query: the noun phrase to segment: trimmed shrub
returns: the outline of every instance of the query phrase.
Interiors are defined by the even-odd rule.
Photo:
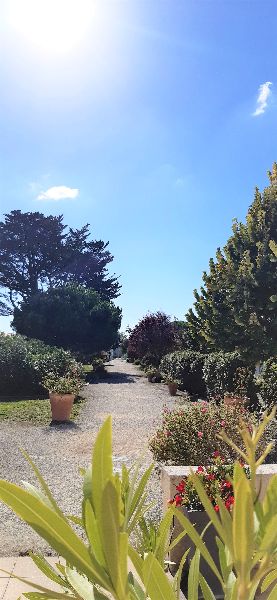
[[[203,368],[205,357],[205,355],[195,351],[188,351],[190,350],[181,352],[179,351],[168,354],[163,358],[160,364],[160,369],[162,376],[165,380],[173,380],[177,382],[179,388],[186,391],[190,394],[202,397],[206,397],[206,388],[203,376]]]
[[[254,366],[246,365],[240,354],[236,351],[232,352],[219,352],[206,355],[203,368],[203,375],[207,390],[208,397],[219,398],[223,398],[225,392],[237,394],[240,396],[246,396],[253,399],[255,395],[254,376]]]
[[[41,382],[49,373],[55,374],[58,376],[63,376],[67,373],[73,374],[79,377],[82,373],[82,366],[76,362],[70,353],[62,349],[48,346],[37,340],[28,340],[19,335],[6,336],[0,333],[0,394],[10,395],[19,393],[22,396],[30,393],[35,394],[40,394],[43,390]]]
[[[164,410],[162,424],[150,441],[150,448],[156,461],[174,465],[206,465],[210,463],[213,453],[218,451],[226,464],[238,458],[235,452],[224,442],[216,437],[222,428],[241,449],[242,441],[239,431],[239,427],[241,416],[250,428],[256,423],[256,417],[244,408],[226,406],[222,404],[218,405],[214,402],[187,402],[184,407]],[[261,443],[262,447],[266,446],[267,439],[263,439]]]

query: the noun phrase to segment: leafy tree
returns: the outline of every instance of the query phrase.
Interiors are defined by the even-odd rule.
[[[45,292],[39,292],[21,304],[20,308],[15,308],[12,326],[18,333],[41,340],[48,344],[64,348],[88,356],[107,350],[117,342],[121,319],[121,310],[110,301],[103,300],[99,294],[93,290],[70,284],[54,288],[50,288]]]
[[[199,293],[195,290],[195,299],[194,310],[190,310],[187,316],[187,321],[191,336],[207,351],[220,349],[227,351],[238,349],[252,359],[258,360],[276,353],[277,349],[277,303],[275,302],[277,286],[277,274],[274,250],[276,250],[277,234],[277,164],[274,163],[272,173],[269,172],[270,185],[262,193],[256,188],[254,200],[248,211],[245,224],[235,220],[233,224],[233,233],[222,251],[218,248],[215,261],[211,259],[209,273],[203,273],[203,285]]]
[[[5,220],[0,223],[0,287],[2,291],[0,302],[0,314],[11,314],[13,309],[23,301],[27,301],[40,290],[66,283],[74,282],[96,290],[106,301],[115,298],[119,295],[120,286],[116,277],[108,275],[107,265],[112,262],[113,257],[107,249],[108,244],[100,240],[90,241],[89,224],[85,225],[80,229],[67,229],[63,222],[63,216],[46,216],[38,212],[31,212],[23,213],[19,210],[15,210],[5,216]]]
[[[131,332],[129,337],[128,348],[128,355],[130,358],[141,359],[146,359],[149,364],[158,365],[162,357],[173,349],[174,345],[175,335],[174,327],[169,316],[161,312],[147,314],[143,319],[142,318]]]

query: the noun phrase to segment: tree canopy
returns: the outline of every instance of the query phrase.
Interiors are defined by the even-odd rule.
[[[118,332],[121,322],[121,310],[110,301],[103,300],[99,294],[93,290],[76,285],[70,284],[55,288],[50,288],[45,292],[39,292],[20,304],[20,308],[15,308],[12,325],[16,332],[31,338],[39,339],[48,344],[60,347],[89,356],[110,349],[118,340]]]
[[[138,324],[134,327],[129,336],[128,347],[128,357],[136,359],[143,359],[149,362],[149,364],[158,365],[162,357],[173,349],[175,340],[175,330],[174,325],[171,321],[169,316],[161,312],[157,312],[155,313],[150,313],[140,320]]]
[[[277,272],[276,268],[277,232],[277,163],[269,173],[269,185],[262,193],[256,188],[254,200],[248,211],[245,224],[234,220],[231,235],[223,249],[217,249],[216,260],[211,259],[209,273],[203,272],[203,285],[199,292],[194,292],[195,298],[194,309],[189,311],[187,318],[188,331],[192,339],[203,350],[223,350],[228,351],[236,349],[256,360],[275,354],[277,350]]]
[[[23,301],[27,301],[39,291],[59,285],[73,282],[96,290],[104,300],[110,300],[119,296],[120,290],[120,285],[117,277],[109,275],[107,266],[114,260],[108,249],[108,244],[100,240],[90,240],[90,233],[88,223],[79,229],[68,228],[63,223],[63,216],[46,216],[38,212],[28,212],[24,213],[19,210],[15,210],[5,216],[4,221],[0,222],[0,287],[2,291],[0,295],[0,314],[9,314]]]

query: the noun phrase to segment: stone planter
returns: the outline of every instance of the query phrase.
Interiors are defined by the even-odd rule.
[[[58,422],[69,421],[72,408],[75,397],[75,394],[58,394],[53,392],[49,392],[49,394],[52,416],[52,420]]]
[[[170,560],[176,563],[176,567],[171,569],[172,573],[176,572],[181,559],[185,552],[190,549],[183,571],[181,582],[181,590],[187,598],[187,587],[189,566],[195,552],[195,546],[187,534],[173,549],[170,554]],[[214,574],[205,560],[201,556],[200,563],[200,571],[205,578],[208,584],[212,590],[216,599],[222,599],[224,598],[221,586],[217,578]],[[189,519],[194,526],[200,536],[209,522],[209,518],[205,511],[188,511],[184,506],[179,508]],[[204,535],[203,540],[217,567],[219,568],[218,551],[215,538],[216,534],[214,527],[210,525]],[[175,517],[171,540],[172,541],[183,531],[183,527]],[[200,594],[199,599],[204,597]],[[201,593],[199,587],[199,594]]]

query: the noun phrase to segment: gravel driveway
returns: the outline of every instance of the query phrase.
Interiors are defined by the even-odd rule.
[[[92,445],[99,427],[108,414],[113,415],[114,454],[115,466],[119,468],[124,461],[129,466],[145,450],[144,464],[150,463],[152,459],[147,447],[149,437],[160,421],[162,409],[165,404],[171,406],[174,402],[169,396],[166,386],[159,384],[150,384],[138,368],[120,359],[115,359],[108,366],[108,374],[104,381],[87,386],[85,392],[87,400],[82,409],[75,427],[62,426],[54,427],[43,426],[37,427],[27,423],[18,424],[0,423],[0,478],[19,483],[23,480],[35,483],[31,470],[18,449],[23,447],[32,457],[41,471],[60,505],[67,513],[80,514],[80,508],[82,479],[78,472],[78,467],[87,466],[90,460]],[[15,556],[31,550],[47,553],[50,549],[30,529],[14,516],[10,510],[0,503],[0,556]],[[157,500],[157,507],[153,512],[153,516],[159,515],[160,493],[158,474],[153,473],[150,490],[151,499]]]

